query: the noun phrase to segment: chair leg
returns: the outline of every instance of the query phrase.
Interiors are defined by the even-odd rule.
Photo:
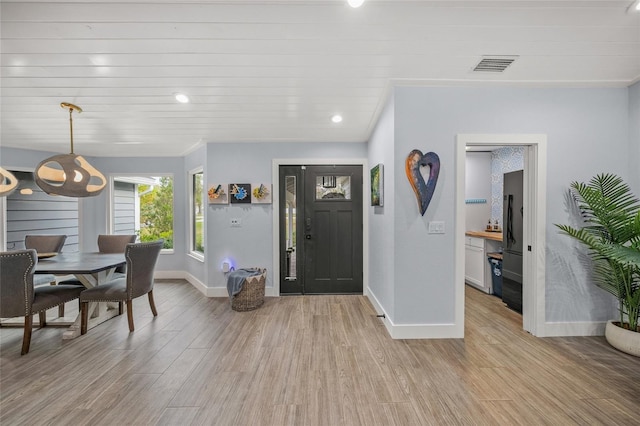
[[[150,307],[154,316],[158,316],[154,301],[153,294],[153,290],[151,290],[150,292],[149,290],[148,296]]]
[[[58,316],[60,317],[64,317],[65,309],[65,305],[64,303],[58,306]],[[57,281],[53,280],[55,281],[50,282],[50,285],[54,286],[57,285]]]
[[[128,300],[127,303],[127,313],[129,328],[130,332],[134,331],[133,313],[132,304],[133,306],[132,300]]]
[[[32,329],[33,318],[32,315],[25,316],[23,341],[21,355],[23,355],[29,352]]]
[[[39,316],[40,328],[46,327],[46,311],[41,311],[40,313],[39,311]]]
[[[86,334],[87,330],[88,316],[88,302],[82,302],[81,305],[81,335],[82,335]]]

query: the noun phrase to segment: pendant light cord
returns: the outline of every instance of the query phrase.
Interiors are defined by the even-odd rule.
[[[70,133],[70,142],[71,150],[70,154],[74,154],[73,129],[73,123],[72,114],[75,109],[78,113],[82,113],[82,109],[79,107],[70,103],[62,102],[60,105],[61,107],[69,110]]]
[[[74,154],[73,137],[73,131],[72,118],[73,108],[69,108],[69,112],[70,118],[69,116],[70,126],[70,138],[71,154]]]

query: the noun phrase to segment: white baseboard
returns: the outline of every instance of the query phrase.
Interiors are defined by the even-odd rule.
[[[160,271],[156,270],[154,274],[154,278],[159,279],[183,279],[187,281],[203,294],[207,297],[228,297],[227,287],[208,287],[193,275],[185,271]],[[270,297],[280,297],[279,292],[273,287],[265,287],[265,296]]]
[[[380,318],[383,322],[390,336],[394,339],[432,339],[455,338],[463,338],[458,327],[454,324],[395,324],[383,308],[375,296],[375,294],[369,289],[366,296],[370,301],[378,314],[384,314],[386,318]]]
[[[157,279],[186,279],[184,271],[175,271],[157,270],[157,268],[154,272],[154,278]]]
[[[274,287],[265,287],[265,296],[268,297],[280,297],[279,290]]]
[[[603,336],[606,324],[606,320],[605,322],[546,322],[544,326],[544,337],[557,337],[580,336]]]

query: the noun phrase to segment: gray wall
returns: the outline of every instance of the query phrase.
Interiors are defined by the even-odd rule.
[[[630,155],[628,156],[629,168],[631,174],[629,182],[637,195],[640,196],[640,109],[640,81],[629,88],[629,139]]]
[[[393,320],[394,316],[394,292],[395,288],[394,281],[394,228],[395,168],[396,164],[393,150],[394,144],[394,107],[393,96],[391,96],[381,115],[368,144],[368,156],[369,166],[372,167],[379,163],[383,164],[384,168],[383,191],[383,206],[377,207],[365,206],[369,211],[369,239],[370,243],[369,260],[369,287],[370,293],[380,304],[384,308],[387,315]]]
[[[454,260],[454,141],[457,133],[543,133],[548,135],[547,218],[546,321],[604,321],[613,315],[611,299],[591,284],[578,255],[580,250],[569,238],[559,235],[553,224],[569,222],[565,204],[565,196],[569,183],[574,180],[587,180],[595,173],[607,171],[629,178],[629,144],[627,139],[629,106],[627,89],[533,89],[507,88],[428,88],[400,87],[395,92],[395,144],[396,172],[395,251],[396,265],[394,281],[396,287],[395,310],[397,323],[438,324],[453,322],[454,308],[453,274]],[[438,153],[441,160],[441,171],[437,189],[425,216],[421,217],[417,209],[415,197],[400,166],[410,151],[415,148]],[[427,235],[427,225],[430,220],[446,221],[446,235]]]
[[[26,235],[67,235],[62,252],[78,252],[78,199],[60,196],[50,196],[40,189],[35,183],[32,172],[22,172],[14,171],[14,175],[18,180],[19,184],[17,189],[7,197],[6,208],[7,215],[6,224],[6,246],[8,250],[20,250],[25,248],[24,241]],[[21,189],[32,189],[32,194],[22,194]]]
[[[225,259],[231,260],[237,268],[257,266],[271,269],[274,257],[279,253],[273,253],[272,242],[272,223],[273,204],[237,204],[219,205],[209,204],[206,208],[207,243],[206,247],[207,287],[226,287],[226,278],[219,268]],[[361,143],[316,143],[310,144],[280,143],[207,144],[207,171],[205,188],[212,184],[247,183],[273,183],[273,188],[277,188],[278,182],[272,182],[272,159],[326,158],[331,159],[356,158],[366,158],[366,145]],[[271,287],[279,281],[269,271],[266,286]],[[230,218],[241,218],[241,227],[230,227]]]
[[[131,183],[115,181],[113,191],[113,234],[135,234],[136,230],[136,211],[135,207],[136,201],[136,185]]]

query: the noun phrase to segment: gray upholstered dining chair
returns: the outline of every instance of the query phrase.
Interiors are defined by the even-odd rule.
[[[115,235],[110,235],[100,234],[97,240],[98,248],[100,253],[124,253],[126,248],[127,244],[135,242],[137,235],[133,234]],[[117,268],[114,273],[114,279],[123,277],[126,272],[126,264]],[[84,286],[78,279],[70,279],[68,280],[61,281],[61,284],[78,285]]]
[[[34,249],[39,253],[57,253],[61,252],[66,241],[68,235],[26,235],[24,242],[26,249]],[[34,285],[39,286],[45,284],[56,285],[57,281],[55,276],[50,274],[38,274],[34,276]],[[64,317],[64,304],[59,306],[59,316]]]
[[[134,332],[134,326],[132,305],[135,298],[147,294],[151,310],[154,316],[158,316],[153,297],[154,271],[164,241],[161,239],[154,242],[136,243],[131,243],[126,246],[125,255],[127,269],[125,278],[118,278],[95,287],[82,291],[80,296],[81,310],[81,334],[86,334],[88,321],[88,302],[119,302],[122,308],[122,302],[126,302],[129,328],[130,332]]]
[[[23,355],[29,352],[33,322],[33,315],[39,313],[40,328],[46,326],[46,310],[75,299],[79,298],[82,288],[71,285],[41,286],[35,287],[33,281],[35,267],[37,263],[37,252],[33,249],[7,252],[0,252],[0,294],[0,317],[8,318],[24,316],[24,334],[21,354]]]
[[[40,253],[56,253],[61,252],[67,237],[66,235],[25,235],[25,249],[34,249]]]
[[[66,235],[26,235],[24,241],[25,249],[34,249],[39,253],[57,253],[61,252],[67,237]],[[37,275],[34,279],[34,285],[49,284],[55,285],[56,281],[55,276],[48,274],[44,275]]]
[[[99,252],[104,253],[124,253],[127,245],[136,241],[137,235],[133,234],[113,235],[104,235],[102,234],[98,236],[97,244]],[[122,274],[126,273],[126,266],[124,265],[117,268],[116,269],[115,273]]]

